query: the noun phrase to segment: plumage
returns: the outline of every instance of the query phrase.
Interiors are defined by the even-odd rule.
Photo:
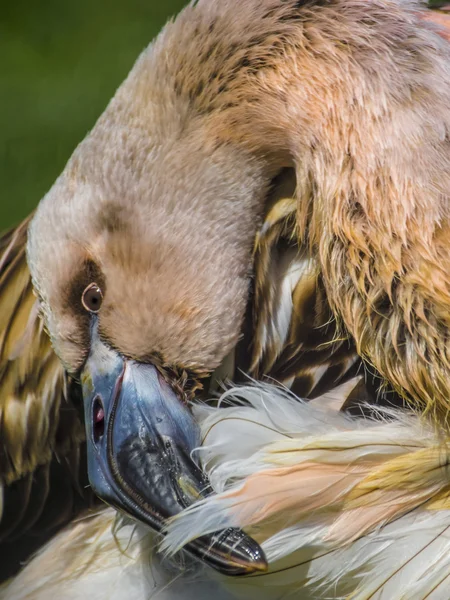
[[[330,309],[327,301],[319,266],[308,247],[297,242],[295,217],[297,205],[295,198],[295,177],[292,171],[286,170],[276,179],[274,193],[268,198],[267,211],[261,229],[256,236],[254,254],[254,265],[255,273],[254,288],[252,346],[252,360],[249,371],[252,377],[258,378],[265,376],[290,387],[301,397],[315,397],[361,370],[361,362],[349,336],[339,334],[335,318]]]
[[[4,591],[3,598],[41,598],[62,588],[75,599],[90,588],[95,597],[122,597],[130,579],[136,586],[132,597],[179,593],[169,582],[179,576],[195,597],[210,594],[279,597],[300,593],[306,597],[393,598],[445,598],[448,510],[448,351],[450,290],[448,282],[450,48],[413,2],[380,0],[278,1],[220,2],[201,0],[188,6],[141,56],[129,76],[36,211],[26,236],[27,221],[2,239],[0,271],[1,482],[5,493],[2,524],[17,535],[35,527],[56,496],[48,474],[56,463],[76,488],[79,453],[83,453],[82,406],[84,402],[90,482],[101,498],[166,534],[163,540],[141,525],[131,559],[115,546],[112,510],[70,524]],[[248,377],[265,382],[232,391],[244,401],[228,408],[194,403],[190,414],[186,402],[210,399],[222,379],[248,383]],[[235,580],[199,565],[198,538],[211,536],[201,557],[217,568],[265,569],[257,542],[269,561],[269,572]],[[160,565],[148,549],[159,544],[169,553],[186,546],[188,568]],[[90,501],[84,495],[57,520],[69,519]],[[136,385],[131,397],[129,382],[151,382],[148,398]],[[208,484],[198,467],[203,467],[216,494],[202,499]],[[98,309],[86,301],[86,290],[93,290]],[[128,524],[121,530],[126,544],[134,527]],[[161,398],[170,398],[172,412],[165,412]],[[148,576],[153,564],[162,578]],[[139,468],[131,478],[131,457]],[[25,243],[34,291],[25,261]],[[227,539],[240,539],[231,549]]]
[[[204,439],[200,451],[215,488],[224,492],[187,511],[169,525],[169,534],[162,543],[163,552],[176,549],[191,536],[223,524],[244,520],[261,540],[271,565],[269,573],[243,579],[221,578],[195,564],[173,563],[155,553],[159,542],[149,530],[129,522],[118,523],[115,511],[108,509],[75,521],[32,561],[3,593],[2,600],[43,599],[54,592],[72,600],[90,594],[97,598],[145,600],[149,598],[211,598],[266,598],[272,600],[290,597],[321,598],[447,600],[450,571],[450,507],[448,503],[448,471],[445,460],[449,450],[441,435],[415,415],[382,408],[381,421],[351,418],[337,411],[352,386],[344,386],[335,392],[336,407],[325,407],[320,398],[305,405],[285,390],[266,384],[230,389],[222,399],[223,407],[195,406],[195,412],[202,424]],[[303,471],[303,486],[296,485],[286,499],[291,507],[283,516],[283,497],[273,503],[276,515],[255,524],[255,503],[268,505],[281,483],[263,487],[255,498],[242,502],[237,513],[225,498],[260,474],[287,469],[299,469],[301,465],[312,465]],[[374,470],[380,476],[389,471],[393,462],[394,480],[385,479],[396,499],[372,504],[370,494],[376,488]],[[442,458],[433,470],[428,457],[434,453]],[[370,534],[358,536],[369,522],[372,526]],[[428,497],[424,503],[415,490]],[[380,509],[384,527],[376,516]],[[52,578],[41,577],[41,573],[52,573]],[[396,515],[388,513],[392,506]]]
[[[27,219],[17,228],[5,234],[0,241],[0,437],[0,493],[1,499],[0,552],[10,560],[2,562],[1,572],[3,577],[11,571],[12,565],[30,552],[83,506],[87,505],[88,493],[82,490],[85,484],[84,465],[80,467],[80,444],[84,438],[84,430],[80,416],[69,393],[70,383],[65,380],[63,368],[53,351],[48,337],[38,316],[37,302],[33,292],[25,254]],[[57,497],[57,502],[49,501]]]
[[[117,527],[114,509],[105,509],[99,513],[87,514],[72,523],[65,531],[55,536],[51,543],[3,592],[2,598],[18,600],[44,600],[51,594],[61,594],[68,600],[74,600],[89,595],[99,600],[119,600],[123,598],[146,599],[156,596],[161,600],[170,600],[181,595],[189,599],[212,597],[210,593],[219,594],[213,582],[201,581],[191,589],[185,584],[197,581],[194,574],[182,576],[175,566],[162,568],[157,557],[152,555],[154,539],[149,530],[130,522]],[[225,591],[223,596],[217,596],[219,600],[230,600]],[[42,577],[43,572],[52,575]]]
[[[201,451],[215,488],[224,492],[191,508],[173,520],[162,547],[173,551],[192,537],[216,526],[245,525],[263,544],[273,572],[265,576],[268,581],[260,586],[255,582],[255,593],[278,599],[303,588],[306,597],[349,598],[447,598],[448,590],[444,579],[450,577],[448,554],[450,520],[447,465],[448,445],[445,432],[439,432],[415,415],[391,409],[380,409],[379,420],[354,419],[316,402],[302,404],[287,392],[268,386],[232,389],[225,396],[240,398],[240,405],[207,410],[203,418],[204,441]],[[228,438],[233,428],[232,419],[245,420],[247,440],[230,452]],[[341,390],[340,401],[344,400],[347,393]],[[242,407],[242,399],[249,405]]]

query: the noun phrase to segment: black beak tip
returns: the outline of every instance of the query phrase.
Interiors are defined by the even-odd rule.
[[[202,558],[205,562],[225,575],[232,576],[244,576],[253,574],[257,572],[266,572],[268,568],[267,560],[261,547],[256,541],[240,529],[234,528],[231,528],[200,538],[188,546],[192,548],[198,544],[204,547]]]
[[[238,563],[233,570],[231,561],[230,563],[231,569],[229,575],[236,576],[246,576],[251,575],[257,573],[264,573],[268,571],[268,563],[263,552],[260,552],[259,555],[254,555],[245,562]]]

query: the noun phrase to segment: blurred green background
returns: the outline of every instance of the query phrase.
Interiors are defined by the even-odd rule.
[[[62,169],[76,145],[93,125],[117,87],[126,75],[140,52],[151,40],[169,17],[179,11],[185,1],[179,0],[0,0],[0,231],[22,219],[38,202]],[[438,0],[434,4],[446,4]]]
[[[19,221],[33,209],[61,171],[76,145],[93,125],[140,53],[162,27],[169,17],[178,12],[186,2],[180,0],[0,0],[0,231]]]

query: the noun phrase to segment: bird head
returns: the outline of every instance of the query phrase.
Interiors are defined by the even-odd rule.
[[[61,176],[41,202],[29,229],[28,262],[44,320],[55,350],[67,372],[81,381],[84,400],[90,483],[102,499],[160,530],[167,517],[171,517],[207,492],[208,484],[191,454],[200,443],[198,429],[187,402],[204,377],[215,370],[238,341],[249,290],[252,248],[261,206],[270,177],[260,161],[239,145],[214,136],[208,118],[192,107],[187,96],[180,95],[170,74],[164,71],[164,47],[159,40],[144,53],[95,126],[74,153]],[[238,530],[213,539],[199,540],[194,551],[225,573],[244,573],[266,566],[258,545]]]

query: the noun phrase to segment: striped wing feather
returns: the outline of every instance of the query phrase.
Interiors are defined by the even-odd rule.
[[[356,352],[354,341],[336,320],[328,303],[319,267],[310,255],[307,244],[301,245],[296,230],[295,176],[292,170],[286,169],[275,181],[267,205],[266,215],[255,242],[254,259],[254,288],[250,319],[252,325],[243,328],[247,333],[246,348],[251,348],[252,360],[248,371],[253,378],[277,381],[289,388],[299,397],[309,399],[322,395],[359,374],[364,376],[358,387],[358,393],[350,395],[346,404],[347,409],[360,412],[361,398],[368,403],[390,405],[402,405],[401,399],[388,389],[377,373],[368,369]]]
[[[80,447],[84,434],[81,420],[72,400],[74,384],[66,380],[60,363],[53,351],[38,314],[38,304],[33,292],[25,252],[28,218],[16,228],[9,231],[0,238],[0,488],[2,501],[0,507],[0,552],[11,560],[2,562],[0,575],[7,575],[15,562],[22,559],[34,545],[28,540],[11,545],[10,541],[17,540],[26,534],[44,535],[71,517],[77,503],[83,502],[78,490]]]

